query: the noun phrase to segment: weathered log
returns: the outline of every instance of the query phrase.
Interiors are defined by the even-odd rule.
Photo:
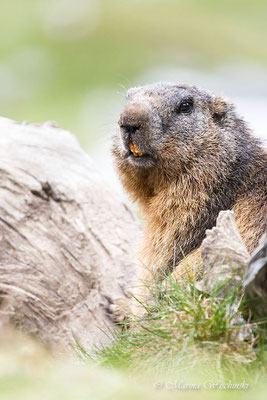
[[[70,346],[76,338],[81,345],[87,347],[93,344],[108,342],[112,336],[113,324],[106,314],[104,305],[107,297],[120,298],[127,295],[127,287],[132,285],[135,274],[136,264],[134,252],[140,231],[139,225],[125,204],[116,196],[99,175],[90,159],[81,149],[73,135],[50,124],[37,125],[19,124],[4,118],[0,118],[0,254],[0,323],[11,322],[26,331],[37,335],[43,342],[58,346]]]
[[[216,226],[211,229],[206,231],[206,237],[203,241],[201,247],[201,255],[203,263],[204,275],[202,281],[196,283],[196,288],[199,290],[214,296],[214,301],[221,301],[225,296],[229,296],[233,293],[235,297],[229,304],[227,311],[229,322],[231,326],[240,326],[238,330],[233,330],[231,335],[239,340],[246,340],[253,338],[253,334],[249,325],[247,325],[239,309],[241,299],[243,295],[242,284],[243,279],[249,258],[249,254],[241,237],[236,225],[233,212],[228,210],[220,212],[216,222]]]
[[[221,211],[217,219],[216,226],[211,229],[206,231],[206,237],[203,241],[201,247],[201,255],[203,264],[204,276],[201,282],[198,282],[196,285],[199,290],[209,293],[216,291],[216,294],[222,296],[237,286],[240,285],[246,270],[249,258],[249,254],[241,237],[236,225],[233,212],[228,210],[229,211]]]
[[[267,314],[266,308],[267,304],[267,240],[263,238],[251,258],[243,242],[235,223],[233,211],[227,211],[221,211],[217,219],[216,226],[206,232],[206,237],[203,241],[201,247],[201,253],[204,272],[203,279],[195,284],[196,288],[200,291],[214,295],[216,301],[220,301],[224,296],[234,294],[235,298],[233,303],[229,304],[228,313],[231,325],[243,325],[243,328],[237,331],[237,337],[242,340],[247,339],[252,335],[252,331],[249,325],[246,324],[244,317],[239,310],[241,299],[245,297],[247,305],[253,318],[266,318]]]
[[[245,291],[245,295],[249,306],[255,318],[265,318],[266,320],[267,314],[267,238],[266,236],[261,239],[260,245],[257,248],[253,253],[248,265],[245,277],[243,284]]]

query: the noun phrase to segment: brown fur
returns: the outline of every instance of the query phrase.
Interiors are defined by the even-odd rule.
[[[205,235],[205,231],[215,225],[219,211],[232,208],[241,235],[249,251],[252,252],[257,245],[260,237],[266,230],[266,154],[257,139],[253,137],[243,120],[237,116],[232,104],[221,98],[192,86],[159,83],[150,86],[132,89],[128,94],[128,101],[119,121],[120,131],[114,138],[113,153],[117,170],[123,185],[133,200],[138,202],[145,222],[144,238],[140,256],[143,266],[141,273],[141,281],[150,281],[156,277],[163,277],[163,271],[175,271],[176,277],[186,273],[195,274],[200,263],[199,247]],[[131,154],[128,149],[130,141],[148,157],[138,159]],[[190,98],[193,104],[190,112],[186,113],[180,111],[181,100]]]

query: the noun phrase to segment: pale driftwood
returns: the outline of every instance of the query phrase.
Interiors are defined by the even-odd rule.
[[[215,296],[214,301],[221,301],[224,296],[229,296],[235,292],[235,298],[234,303],[230,302],[227,311],[229,322],[231,326],[239,326],[239,329],[232,331],[231,335],[239,340],[244,340],[253,339],[253,335],[250,326],[246,324],[242,314],[239,310],[240,303],[243,293],[241,286],[249,258],[249,254],[240,235],[236,225],[233,212],[228,210],[220,212],[216,222],[216,226],[206,232],[206,237],[203,241],[201,247],[201,254],[203,263],[204,275],[202,281],[196,283],[197,289]]]
[[[246,270],[249,258],[249,254],[236,226],[233,212],[228,210],[229,211],[221,211],[217,219],[216,226],[206,232],[206,237],[203,241],[201,247],[201,254],[203,265],[204,276],[202,281],[196,284],[198,289],[205,292],[210,293],[219,285],[221,290],[217,291],[217,295],[223,295],[230,290],[238,285],[240,285]]]
[[[73,135],[49,124],[37,125],[18,124],[5,118],[0,118],[0,265],[0,322],[10,321],[28,332],[38,335],[42,340],[55,346],[72,344],[75,338],[85,347],[98,343],[106,343],[112,336],[113,324],[106,314],[104,305],[107,297],[122,298],[134,279],[136,264],[134,253],[140,230],[138,223],[123,202],[119,200],[101,178],[89,158],[81,149]]]
[[[267,238],[266,236],[262,238],[260,243],[256,250],[254,251],[250,260],[248,266],[243,284],[244,289],[248,304],[255,318],[267,318]]]
[[[235,299],[233,303],[229,304],[228,313],[229,321],[232,326],[241,325],[243,329],[234,330],[233,333],[238,339],[243,340],[253,336],[250,326],[245,323],[244,318],[239,309],[241,299],[245,296],[249,301],[248,306],[254,318],[265,318],[267,315],[266,311],[267,303],[267,240],[263,239],[261,243],[250,258],[249,254],[243,242],[235,223],[233,211],[223,211],[218,215],[216,226],[206,232],[206,237],[203,241],[201,247],[201,253],[204,272],[203,279],[195,284],[197,289],[201,291],[215,296],[215,301],[220,301],[224,296],[228,295],[235,294]]]

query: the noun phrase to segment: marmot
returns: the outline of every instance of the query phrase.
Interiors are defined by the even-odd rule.
[[[233,209],[238,229],[250,253],[257,246],[259,238],[266,230],[267,215],[266,200],[266,154],[259,140],[253,136],[243,119],[236,114],[234,106],[223,98],[193,86],[159,82],[148,86],[132,88],[127,92],[127,103],[119,118],[119,130],[113,138],[113,154],[116,166],[121,182],[133,201],[137,202],[144,218],[145,225],[144,242],[140,257],[143,266],[141,278],[145,281],[162,276],[162,271],[175,271],[177,275],[183,274],[185,269],[185,257],[189,265],[196,271],[196,262],[200,260],[199,247],[205,236],[205,231],[215,225],[217,216],[221,210]]]

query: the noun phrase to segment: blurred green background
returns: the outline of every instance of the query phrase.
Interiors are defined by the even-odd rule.
[[[267,51],[266,47],[267,29],[267,0],[261,0],[201,0],[4,0],[0,0],[0,115],[21,121],[38,122],[48,120],[54,120],[62,127],[75,133],[83,147],[88,150],[104,170],[109,168],[105,161],[108,156],[108,146],[110,135],[114,129],[123,101],[125,90],[131,86],[158,80],[185,81],[203,86],[231,97],[261,137],[266,137]]]

